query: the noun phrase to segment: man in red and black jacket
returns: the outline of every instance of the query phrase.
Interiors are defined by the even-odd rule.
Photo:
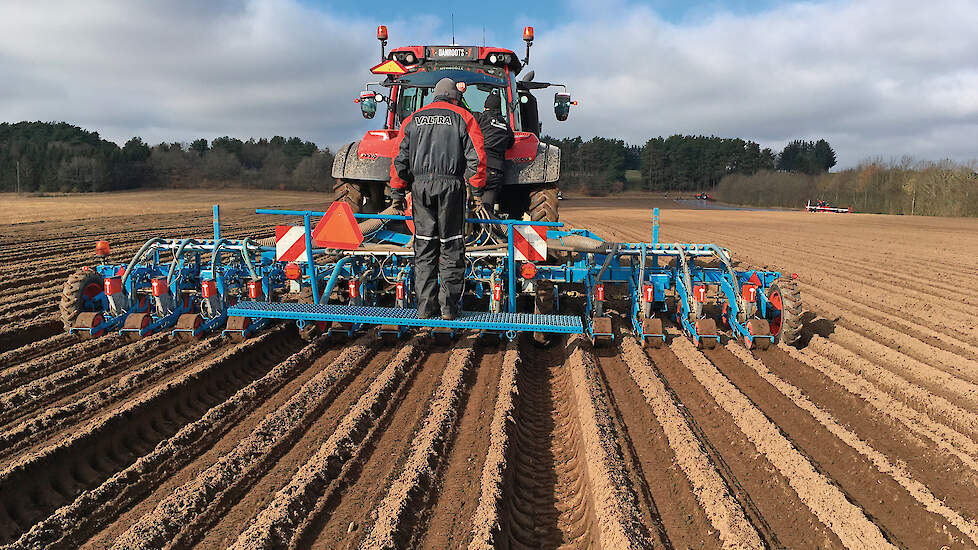
[[[437,83],[434,90],[434,101],[411,115],[402,122],[396,145],[397,153],[392,161],[390,185],[395,208],[404,211],[406,193],[409,187],[412,193],[412,212],[414,224],[415,280],[419,318],[431,318],[438,314],[439,304],[442,319],[454,319],[459,313],[465,271],[464,252],[464,225],[467,197],[466,180],[475,197],[480,199],[486,180],[486,157],[480,125],[469,111],[459,106],[461,95],[452,79],[444,78]]]

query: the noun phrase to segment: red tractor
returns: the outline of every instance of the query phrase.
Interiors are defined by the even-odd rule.
[[[395,141],[401,122],[413,112],[431,102],[433,89],[440,79],[448,77],[457,82],[464,82],[463,103],[470,110],[481,111],[488,94],[499,94],[504,116],[508,118],[516,136],[516,143],[506,153],[506,180],[500,196],[500,211],[511,218],[522,218],[525,213],[534,221],[558,221],[558,182],[560,165],[559,147],[539,142],[541,126],[536,97],[530,92],[556,86],[564,89],[554,95],[554,112],[558,121],[566,120],[573,103],[565,85],[534,81],[532,70],[519,80],[515,79],[527,63],[534,35],[532,26],[524,28],[523,38],[526,43],[526,57],[522,60],[511,50],[493,47],[463,46],[406,46],[384,53],[388,36],[386,26],[379,26],[377,36],[381,43],[381,63],[371,69],[372,73],[383,76],[383,80],[368,84],[357,100],[364,118],[373,119],[381,103],[386,104],[383,129],[368,131],[361,140],[342,146],[337,152],[331,174],[336,180],[336,200],[346,201],[355,212],[379,212],[385,209],[389,200],[386,193]]]

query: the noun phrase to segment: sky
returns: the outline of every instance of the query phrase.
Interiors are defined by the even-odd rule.
[[[152,144],[224,136],[247,137],[298,136],[333,148],[357,138],[381,120],[364,121],[354,101],[379,57],[375,26],[388,25],[391,45],[450,43],[454,12],[456,42],[463,44],[489,43],[522,52],[521,29],[530,24],[537,30],[530,65],[539,80],[566,83],[577,102],[567,122],[557,122],[551,113],[543,113],[544,132],[558,137],[616,137],[641,146],[650,137],[680,133],[749,138],[777,151],[792,139],[827,139],[836,150],[840,169],[874,158],[973,161],[978,155],[978,2],[971,0],[831,0],[802,3],[784,0],[638,1],[624,0],[466,3],[340,2],[325,0],[93,0],[38,0],[30,2],[0,1],[0,121],[42,120],[71,122],[120,144],[137,135]]]

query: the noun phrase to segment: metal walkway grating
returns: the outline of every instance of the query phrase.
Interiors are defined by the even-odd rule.
[[[392,325],[502,331],[522,331],[581,334],[583,330],[581,319],[575,316],[516,313],[463,312],[454,320],[448,321],[440,319],[419,319],[416,309],[320,304],[243,301],[229,308],[228,315],[235,316],[269,318],[291,320],[342,322],[376,325]]]

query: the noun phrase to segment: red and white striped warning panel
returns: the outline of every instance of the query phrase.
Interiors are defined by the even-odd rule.
[[[514,242],[515,256],[516,260],[532,262],[544,261],[547,256],[547,227],[543,226],[514,226]]]
[[[279,225],[275,227],[276,251],[276,261],[307,262],[307,257],[304,228],[299,226],[287,226]]]

